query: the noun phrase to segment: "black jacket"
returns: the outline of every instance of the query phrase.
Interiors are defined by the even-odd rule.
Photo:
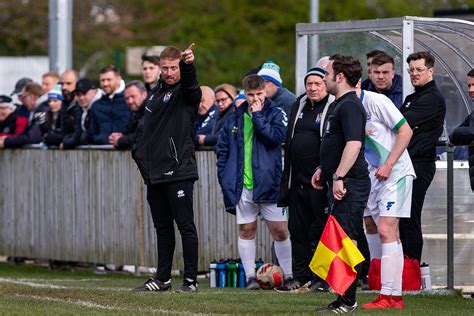
[[[469,154],[469,172],[471,188],[474,192],[474,148],[471,144],[474,142],[474,111],[468,116],[467,116],[463,123],[462,123],[456,128],[455,128],[450,136],[450,141],[455,145],[470,145],[468,148]]]
[[[12,112],[4,121],[0,121],[0,135],[7,134],[11,135],[15,134],[16,128],[16,123],[17,117],[16,112]]]
[[[413,135],[408,146],[408,151],[413,163],[420,162],[428,162],[436,160],[436,144],[443,131],[443,125],[445,117],[446,109],[445,99],[441,92],[438,88],[434,79],[423,86],[415,88],[415,92],[411,95],[407,96],[400,110],[406,119],[413,131]]]
[[[47,146],[59,146],[62,142],[65,149],[72,149],[79,145],[81,136],[81,117],[82,111],[79,105],[75,100],[69,103],[63,103],[54,128],[49,124],[42,124],[41,127],[44,134],[44,141]],[[52,112],[48,112],[48,116],[52,117]]]
[[[138,137],[137,129],[140,122],[144,115],[144,106],[141,106],[137,112],[133,112],[131,117],[128,123],[125,128],[123,135],[119,140],[117,144],[116,148],[121,149],[129,149],[137,143]]]
[[[142,130],[138,132],[138,144],[131,153],[147,185],[173,182],[184,180],[197,180],[198,176],[193,141],[193,129],[201,97],[201,90],[197,80],[195,68],[193,64],[188,65],[180,61],[181,80],[175,84],[171,86],[161,82],[160,87],[147,99]]]

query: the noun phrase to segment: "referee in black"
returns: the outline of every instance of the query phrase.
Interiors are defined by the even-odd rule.
[[[364,145],[366,118],[366,113],[355,91],[355,87],[361,76],[362,69],[359,61],[350,56],[336,54],[330,57],[330,62],[327,67],[324,80],[329,94],[335,95],[336,99],[332,107],[333,109],[326,121],[320,152],[320,168],[313,174],[312,183],[315,188],[321,189],[323,180],[327,181],[329,193],[328,198],[332,213],[346,233],[355,243],[363,231],[363,214],[370,192],[370,182],[367,165],[364,156]],[[356,294],[358,279],[357,277],[342,297],[338,296],[337,300],[331,303],[325,308],[316,311],[322,312],[347,313],[353,312],[357,307]],[[356,265],[356,269],[360,274],[360,265]]]

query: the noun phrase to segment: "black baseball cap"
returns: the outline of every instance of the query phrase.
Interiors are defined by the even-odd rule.
[[[24,86],[25,86],[29,83],[32,83],[33,81],[32,79],[28,78],[21,78],[16,82],[15,87],[11,95],[12,97],[15,93],[16,94],[20,93]]]
[[[78,81],[76,84],[76,89],[72,92],[76,94],[77,92],[85,94],[90,90],[93,89],[95,89],[95,87],[91,80],[87,79],[88,78],[84,78],[79,80]]]

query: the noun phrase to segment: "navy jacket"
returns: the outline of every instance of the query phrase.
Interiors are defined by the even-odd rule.
[[[253,182],[254,180],[253,199],[254,203],[277,203],[279,198],[279,190],[282,173],[282,152],[281,145],[285,137],[287,126],[287,119],[282,109],[278,107],[270,100],[266,98],[264,107],[261,111],[253,113],[252,119],[254,131],[252,154]],[[248,108],[248,102],[243,102],[225,122],[216,146],[218,177],[223,193],[226,211],[235,215],[235,208],[239,201],[243,190],[244,156],[244,137],[243,133],[244,125],[244,113]]]
[[[471,112],[471,114],[467,116],[465,120],[456,128],[455,128],[450,136],[450,141],[455,145],[471,145],[474,141],[474,112]],[[471,188],[474,192],[474,146],[469,146],[468,151],[469,149],[469,172]]]
[[[287,117],[289,117],[291,110],[292,105],[296,102],[296,98],[295,94],[294,94],[286,88],[282,86],[275,93],[271,98],[271,99],[275,104],[277,106],[283,109]]]
[[[108,95],[104,95],[98,100],[93,103],[91,109],[89,110],[90,120],[90,126],[88,131],[90,143],[100,145],[105,144],[109,144],[108,138],[111,133],[116,132],[124,133],[131,114],[124,100],[124,93],[122,92],[114,94],[112,98]]]
[[[388,89],[381,92],[378,91],[370,80],[368,80],[367,87],[367,88],[363,90],[373,91],[371,92],[381,93],[388,97],[396,106],[400,109],[403,103],[403,80],[401,76],[397,74],[396,73],[393,79],[392,86]]]

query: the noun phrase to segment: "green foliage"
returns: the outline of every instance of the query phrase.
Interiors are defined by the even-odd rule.
[[[84,71],[89,78],[96,79],[98,70],[105,64],[120,62],[120,68],[125,69],[125,47],[142,46],[171,45],[184,49],[192,42],[196,43],[195,50],[200,83],[212,86],[225,82],[240,86],[244,73],[270,59],[279,64],[284,85],[292,89],[294,85],[295,51],[295,24],[309,22],[309,0],[226,0],[177,0],[173,1],[157,0],[82,0],[73,2],[73,67]],[[0,54],[13,56],[47,54],[48,46],[48,0],[0,0]],[[431,16],[434,9],[457,7],[472,5],[472,0],[432,0],[422,1],[400,0],[365,0],[361,1],[343,0],[334,1],[320,0],[320,21],[336,21],[395,17],[404,15]],[[119,60],[116,55],[117,50],[120,54]]]

